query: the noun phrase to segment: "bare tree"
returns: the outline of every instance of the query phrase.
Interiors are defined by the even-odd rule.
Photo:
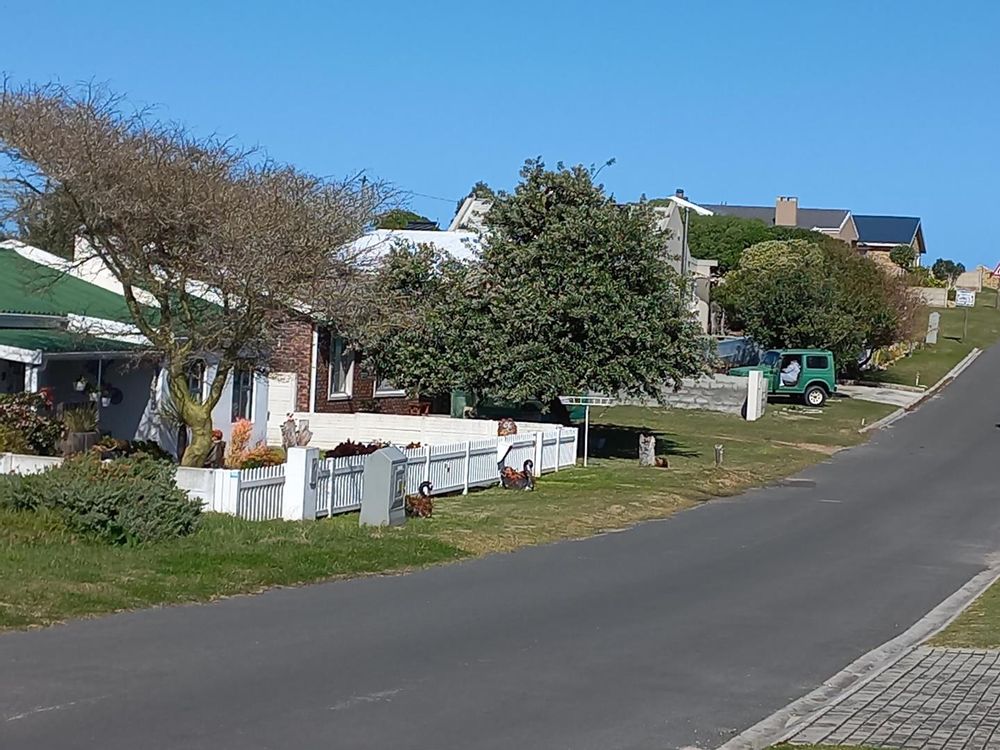
[[[368,314],[366,258],[351,254],[349,243],[368,225],[385,198],[385,188],[358,175],[342,181],[315,177],[217,137],[198,138],[181,126],[157,121],[148,109],[129,112],[123,99],[100,87],[14,86],[5,81],[0,92],[0,152],[4,157],[5,205],[16,207],[25,196],[55,185],[73,206],[74,218],[89,249],[121,283],[135,326],[162,355],[169,377],[169,391],[177,412],[193,435],[182,461],[184,465],[200,466],[211,450],[212,413],[235,366],[265,364],[277,327],[294,310],[343,322]],[[189,366],[208,357],[219,364],[203,401],[191,396],[186,385]]]

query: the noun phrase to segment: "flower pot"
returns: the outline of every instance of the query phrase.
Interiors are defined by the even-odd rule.
[[[89,394],[89,400],[95,402],[99,399],[99,394],[95,392]]]
[[[96,445],[100,438],[100,434],[95,431],[91,432],[72,432],[68,433],[63,444],[63,453],[66,455],[72,455],[86,452],[90,450]]]
[[[100,400],[101,400],[101,406],[105,408],[111,405],[112,400],[110,396],[102,396]]]
[[[77,392],[81,392],[85,391],[87,387],[87,383],[85,379],[82,378],[74,382],[74,388]]]

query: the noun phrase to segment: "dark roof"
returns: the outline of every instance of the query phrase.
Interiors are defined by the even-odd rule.
[[[854,218],[859,236],[859,243],[870,244],[910,244],[914,239],[920,226],[920,219],[916,217],[886,216],[876,215],[859,215],[855,214]]]
[[[797,208],[797,227],[805,229],[821,228],[828,229],[839,228],[850,213],[845,209],[827,209]],[[774,226],[775,216],[775,206],[744,206],[724,204],[700,204],[716,214],[742,218],[759,220],[770,226]]]

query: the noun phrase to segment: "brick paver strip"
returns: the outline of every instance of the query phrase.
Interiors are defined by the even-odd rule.
[[[870,682],[799,731],[790,741],[797,744],[852,745],[920,750],[1000,750],[1000,651],[919,647]]]

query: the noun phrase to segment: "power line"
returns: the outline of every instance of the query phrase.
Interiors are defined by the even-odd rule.
[[[450,198],[446,198],[412,191],[408,191],[410,195],[420,197],[451,203],[455,203],[464,199]]]

